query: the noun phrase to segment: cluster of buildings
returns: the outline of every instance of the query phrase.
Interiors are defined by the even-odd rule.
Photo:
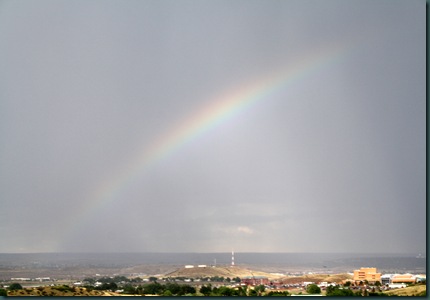
[[[401,287],[408,283],[416,283],[426,281],[426,275],[401,274],[386,274],[382,275],[381,273],[377,272],[377,268],[371,268],[365,267],[367,268],[361,268],[358,270],[354,270],[353,280],[355,284],[360,284],[358,283],[368,281],[366,282],[373,284],[379,281],[383,285],[388,285],[394,287]]]
[[[378,269],[373,267],[372,268],[366,267],[354,271],[352,280],[346,280],[357,286],[364,284],[374,285],[377,282],[384,286],[391,288],[397,288],[406,287],[406,284],[417,283],[426,281],[426,275],[400,274],[382,274],[376,270]],[[241,278],[241,284],[250,285],[261,285],[280,286],[285,287],[286,285],[282,281],[276,280],[272,281],[268,278],[264,276],[247,276]],[[299,284],[294,284],[294,287],[305,287],[309,284],[317,284],[320,288],[324,289],[331,285],[335,285],[339,283],[319,282],[318,283],[312,282],[302,282]]]
[[[37,278],[12,278],[9,280],[14,281],[41,281],[39,282],[51,281],[51,278],[49,277],[39,277]]]
[[[264,276],[246,276],[241,278],[241,284],[250,285],[266,285],[270,284],[268,277]]]
[[[385,274],[381,276],[381,282],[382,284],[401,283],[417,283],[421,282],[426,281],[426,275],[422,275],[404,274]]]

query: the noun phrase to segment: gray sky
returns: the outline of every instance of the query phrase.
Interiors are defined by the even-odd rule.
[[[25,1],[0,1],[0,237],[0,252],[100,251],[227,252],[233,250],[243,252],[425,252],[426,230],[425,136],[426,104],[426,22],[425,1],[343,1],[273,1],[139,1],[55,0]],[[150,166],[141,162],[143,153],[181,126],[201,115],[201,110],[221,103],[224,97],[260,83],[280,72],[292,72],[272,93],[265,95],[182,144],[176,143],[173,150]]]

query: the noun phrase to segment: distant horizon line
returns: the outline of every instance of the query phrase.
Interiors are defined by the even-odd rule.
[[[209,252],[203,251],[204,252],[188,251],[174,251],[170,252],[162,251],[136,251],[122,252],[120,251],[116,252],[108,251],[110,252],[98,251],[64,251],[60,252],[56,251],[57,252],[0,252],[0,254],[231,254],[231,251],[220,252],[220,251]],[[326,251],[320,252],[280,252],[276,251],[268,252],[254,251],[246,252],[238,251],[234,251],[235,254],[360,254],[373,255],[380,254],[389,255],[387,254],[398,255],[400,254],[405,255],[424,255],[421,257],[426,257],[426,251],[418,252],[336,252],[338,251],[330,252]]]

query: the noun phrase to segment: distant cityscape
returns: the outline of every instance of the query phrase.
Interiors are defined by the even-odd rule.
[[[76,295],[99,296],[138,295],[157,295],[172,296],[176,295],[219,296],[270,296],[277,295],[284,296],[307,295],[341,295],[345,296],[362,295],[367,296],[392,295],[423,296],[426,292],[426,272],[413,272],[389,272],[381,271],[376,267],[361,267],[345,272],[337,272],[328,266],[323,266],[322,269],[309,271],[304,268],[295,271],[281,272],[271,264],[257,264],[253,265],[237,263],[235,253],[231,253],[230,263],[218,263],[215,258],[212,264],[175,264],[149,263],[137,265],[112,261],[110,267],[101,262],[88,264],[88,260],[78,262],[77,258],[69,258],[68,264],[54,264],[69,256],[65,254],[59,258],[53,259],[49,267],[43,267],[41,263],[23,263],[19,266],[5,266],[0,259],[0,290],[9,296],[65,296]],[[426,258],[418,255],[411,258],[425,264]],[[16,276],[4,277],[8,274],[29,274],[29,276]],[[178,256],[176,261],[181,261],[184,257]],[[43,255],[35,257],[46,259]],[[369,261],[376,261],[374,257]]]

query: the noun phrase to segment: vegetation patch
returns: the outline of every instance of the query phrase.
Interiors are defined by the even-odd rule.
[[[395,289],[388,291],[384,292],[384,294],[391,296],[426,296],[426,285],[422,284],[418,285],[415,285],[404,288]]]

